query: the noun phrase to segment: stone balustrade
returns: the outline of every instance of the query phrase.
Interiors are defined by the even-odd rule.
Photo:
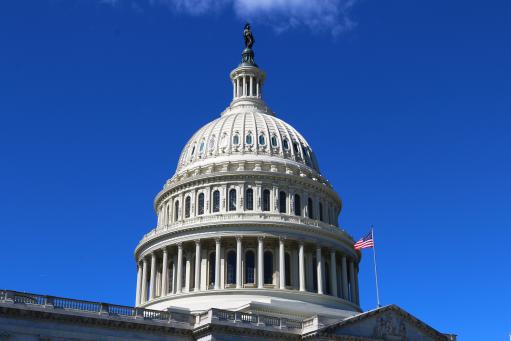
[[[175,328],[194,329],[209,324],[216,323],[223,324],[227,323],[242,324],[246,327],[261,328],[272,328],[280,330],[285,330],[291,333],[299,334],[312,328],[318,328],[318,318],[314,317],[303,320],[284,318],[266,315],[216,309],[210,309],[202,313],[196,314],[169,311],[163,311],[104,303],[28,293],[6,290],[0,290],[0,306],[13,305],[18,307],[42,309],[49,312],[54,311],[71,311],[75,313],[82,313],[95,315],[99,318],[112,317],[127,321],[131,320],[150,321],[167,324],[175,324]]]

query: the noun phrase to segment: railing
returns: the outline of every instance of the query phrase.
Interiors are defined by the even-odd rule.
[[[146,239],[163,232],[191,225],[220,222],[227,222],[232,221],[236,222],[243,221],[268,221],[288,223],[305,225],[324,229],[332,232],[337,231],[345,231],[338,227],[319,220],[299,216],[284,214],[280,214],[265,212],[256,213],[252,212],[223,212],[219,213],[206,214],[199,216],[191,217],[164,225],[158,226],[144,235],[143,239]]]
[[[235,312],[217,309],[212,309],[212,318],[217,319],[221,321],[225,321],[243,323],[249,324],[260,327],[261,326],[276,328],[281,329],[285,329],[302,332],[303,327],[303,320],[295,320],[265,315],[254,314],[242,312]]]
[[[313,328],[317,323],[317,317],[310,318],[305,320],[296,320],[272,316],[224,310],[214,308],[199,314],[195,315],[183,312],[164,311],[95,302],[50,296],[25,293],[7,290],[0,290],[0,303],[9,303],[30,306],[39,306],[45,309],[50,309],[82,312],[96,314],[99,316],[113,316],[125,319],[137,319],[168,323],[177,323],[185,326],[185,328],[193,328],[208,323],[214,323],[214,320],[219,321],[238,323],[246,324],[255,328],[264,327],[284,329],[294,333],[300,333],[305,329]]]
[[[123,318],[139,319],[157,321],[186,323],[192,326],[193,322],[193,315],[182,313],[173,313],[166,311],[155,310],[118,305],[80,300],[58,297],[41,295],[5,290],[0,290],[0,302],[10,302],[16,304],[35,305],[50,309],[59,309],[71,311],[76,311],[101,315],[117,316]]]

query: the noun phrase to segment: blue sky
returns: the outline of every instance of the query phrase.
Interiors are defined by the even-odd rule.
[[[2,234],[0,288],[133,305],[136,277],[133,250],[140,237],[156,224],[151,202],[167,178],[172,175],[181,149],[194,131],[214,118],[228,105],[232,92],[227,73],[239,63],[242,47],[241,29],[246,19],[253,21],[256,61],[267,73],[264,98],[277,115],[301,131],[315,149],[324,175],[330,180],[345,202],[339,223],[357,238],[375,224],[383,304],[395,303],[441,331],[458,333],[462,340],[504,340],[511,331],[510,294],[511,180],[511,4],[507,1],[351,1],[329,0],[313,3],[305,1],[197,0],[117,0],[13,0],[0,2],[0,225]],[[371,252],[364,251],[360,275],[362,307],[367,310],[376,306]]]

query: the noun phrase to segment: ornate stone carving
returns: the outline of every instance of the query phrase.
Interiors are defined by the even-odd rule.
[[[406,330],[406,326],[403,319],[398,320],[397,318],[389,314],[385,316],[378,318],[377,323],[374,329],[373,334],[374,337],[383,338],[385,339],[390,338],[393,340],[407,341]]]

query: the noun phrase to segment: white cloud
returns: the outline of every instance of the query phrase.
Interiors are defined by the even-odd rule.
[[[349,12],[358,0],[99,0],[106,3],[118,4],[124,2],[145,2],[151,5],[164,5],[178,12],[193,15],[206,15],[231,8],[239,19],[253,21],[259,24],[269,24],[278,32],[297,27],[306,27],[315,32],[320,31],[330,31],[334,36],[353,28],[356,24],[350,19]]]

